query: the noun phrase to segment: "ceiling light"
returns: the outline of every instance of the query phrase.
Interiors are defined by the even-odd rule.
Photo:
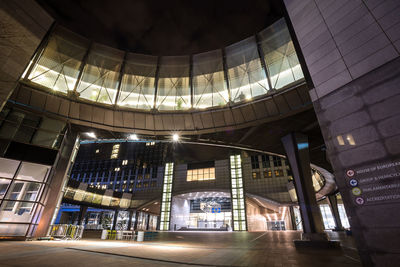
[[[88,137],[96,139],[97,138],[95,133],[93,132],[87,132],[85,133]]]
[[[178,140],[179,142],[179,135],[175,133],[175,135],[174,133],[172,137],[173,141],[177,142]]]
[[[130,134],[128,138],[131,140],[138,140],[138,136],[135,134],[131,134],[131,136]]]

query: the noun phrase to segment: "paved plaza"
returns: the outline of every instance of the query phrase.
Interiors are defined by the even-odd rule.
[[[342,234],[330,233],[331,240],[341,240],[341,249],[330,249],[308,248],[296,249],[292,240],[300,238],[300,232],[290,231],[280,232],[276,231],[265,232],[170,232],[160,233],[155,240],[143,242],[129,241],[115,241],[92,239],[86,239],[79,241],[56,240],[52,241],[8,241],[0,242],[0,260],[3,266],[121,266],[272,266],[276,267],[313,266],[361,266],[360,261],[354,248],[353,239]]]

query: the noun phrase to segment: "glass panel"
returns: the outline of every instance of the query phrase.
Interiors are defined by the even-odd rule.
[[[1,198],[2,200],[5,195],[8,187],[11,181],[12,180],[6,179],[0,179],[0,200]]]
[[[114,104],[116,98],[120,72],[121,67],[124,54],[122,51],[116,50],[111,48],[96,44],[91,50],[86,64],[83,71],[82,77],[77,88],[77,92],[79,93],[81,98],[82,98],[101,103],[110,104]]]
[[[3,236],[25,236],[27,232],[29,225],[30,224],[0,224],[0,235]]]
[[[32,144],[45,146],[53,148],[56,148],[58,143],[58,138],[60,134],[63,130],[65,126],[65,122],[48,118],[44,117],[43,117],[40,123],[39,129],[34,136],[32,140]]]
[[[3,202],[1,211],[0,212],[0,222],[30,222],[33,215],[32,211],[37,204],[31,202],[38,200],[38,196],[41,188],[41,184],[37,183],[29,182],[24,182],[14,181],[9,190],[5,199],[9,199]],[[23,202],[28,201],[30,202]]]
[[[109,196],[103,196],[102,203],[100,203],[104,206],[109,206],[111,201],[111,197]]]
[[[302,80],[304,76],[292,41],[284,19],[281,19],[271,26],[259,33],[260,39],[260,45],[264,54],[265,60],[270,77],[272,88],[278,89],[288,85],[298,80]]]
[[[234,44],[226,48],[226,58],[231,98],[231,101],[238,102],[246,100],[250,100],[254,97],[267,93],[269,89],[268,82],[266,78],[265,70],[262,68],[258,53],[255,37],[251,37],[240,42]]]
[[[185,56],[178,56],[176,57],[162,57],[160,65],[159,74],[157,97],[156,104],[156,109],[163,110],[183,110],[191,108],[190,98],[189,75],[189,57]]]
[[[87,192],[86,192],[84,197],[83,200],[85,202],[91,203],[93,199],[94,195],[93,193]]]
[[[25,114],[21,112],[17,111],[12,111],[8,116],[6,121],[3,122],[0,129],[0,138],[9,139],[13,139],[17,132],[23,120],[24,120]]]
[[[125,65],[119,97],[117,103],[120,106],[130,107],[138,109],[152,109],[154,105],[155,85],[155,77],[157,65],[157,58],[158,57],[134,54],[128,54]]]
[[[345,209],[344,205],[342,204],[338,204],[337,207],[338,205],[338,210],[340,218],[341,223],[344,228],[349,229],[350,227],[350,226],[347,215]]]
[[[23,162],[20,170],[18,174],[16,179],[29,180],[31,181],[44,182],[46,176],[49,169],[49,167],[44,165],[29,163]]]
[[[67,188],[64,194],[64,198],[73,199],[75,194],[75,189],[71,188]]]
[[[6,199],[15,200],[36,201],[37,199],[38,194],[41,187],[41,184],[32,182],[27,182],[17,181],[15,180],[12,184],[7,194]]]
[[[81,63],[88,47],[88,42],[85,40],[62,28],[57,28],[51,37],[38,62],[33,69],[28,78],[31,81],[53,90],[65,93],[70,90],[73,90],[77,80]]]
[[[94,194],[94,197],[92,203],[97,205],[101,205],[102,201],[102,195],[96,194]]]
[[[9,178],[13,178],[20,162],[19,161],[2,158],[0,158],[0,177]]]
[[[335,224],[333,216],[330,208],[328,204],[322,204],[320,205],[319,205],[321,213],[322,216],[325,229],[334,229],[336,225]]]
[[[204,108],[216,106],[224,106],[229,100],[228,93],[224,76],[223,68],[222,51],[221,50],[217,50],[192,56],[193,57],[193,87],[194,99],[193,108]]]

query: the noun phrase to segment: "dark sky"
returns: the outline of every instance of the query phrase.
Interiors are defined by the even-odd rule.
[[[66,1],[54,0],[37,0],[62,25],[95,41],[121,49],[139,53],[158,55],[182,55],[203,52],[223,47],[246,38],[265,28],[282,15],[279,0],[244,0],[240,1],[232,0],[158,0],[70,0]]]

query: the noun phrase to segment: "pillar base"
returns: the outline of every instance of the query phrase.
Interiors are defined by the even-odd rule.
[[[338,241],[329,241],[326,233],[303,233],[302,235],[302,239],[300,240],[294,240],[295,247],[298,248],[324,248],[322,249],[329,248],[340,248],[340,242]]]

